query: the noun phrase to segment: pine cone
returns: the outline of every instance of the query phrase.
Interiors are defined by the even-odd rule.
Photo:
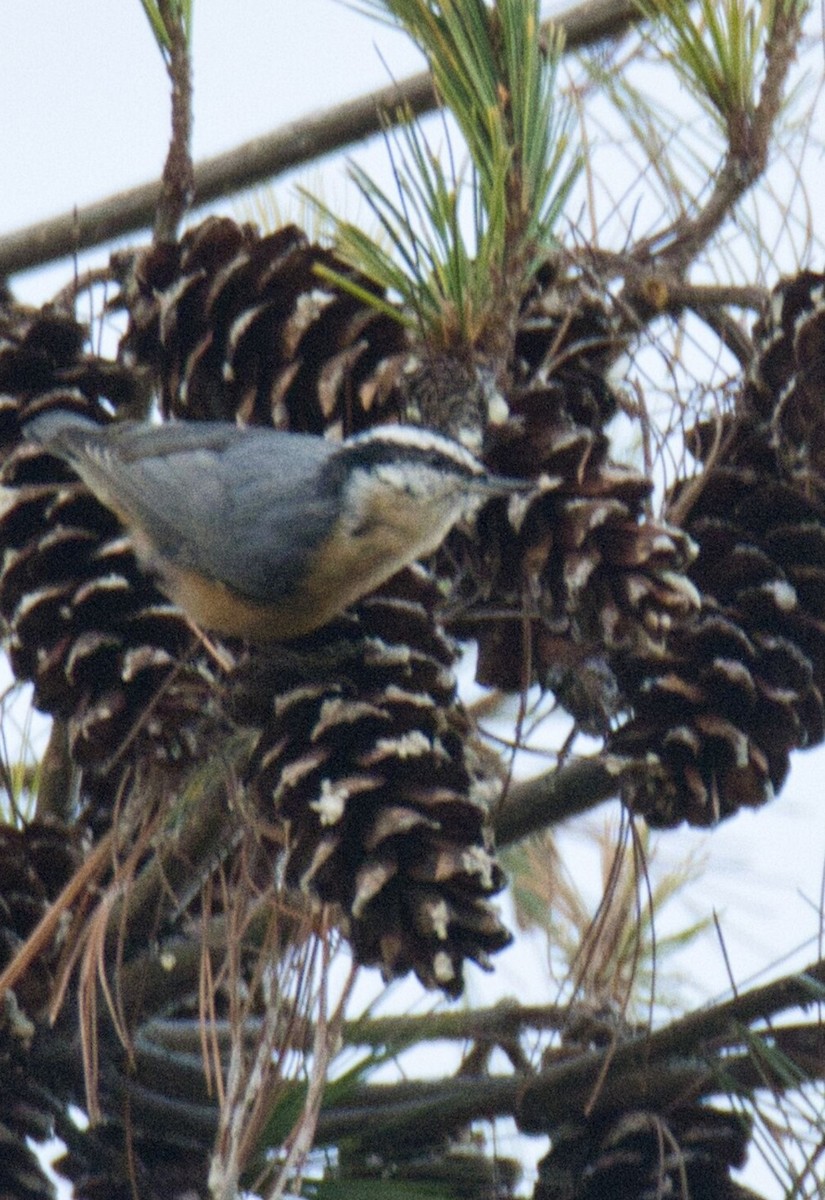
[[[396,357],[406,346],[402,326],[321,277],[315,268],[322,267],[352,278],[352,273],[328,251],[314,245],[293,225],[264,237],[251,225],[240,226],[227,218],[211,217],[185,233],[179,244],[153,246],[128,264],[121,303],[129,310],[129,326],[121,344],[121,360],[131,367],[151,368],[160,382],[162,413],[188,419],[222,419],[319,433],[333,425],[347,434],[379,421],[388,389],[382,381],[386,373],[393,382],[397,371]],[[376,291],[368,280],[357,279],[363,289]]]
[[[778,287],[769,315],[756,327],[759,358],[751,372],[737,412],[719,424],[699,426],[690,439],[696,456],[707,463],[704,474],[691,483],[685,529],[701,548],[689,576],[702,595],[701,617],[672,634],[664,657],[641,656],[627,666],[622,688],[633,699],[633,716],[613,737],[610,749],[646,764],[625,778],[624,798],[653,824],[711,824],[745,806],[760,805],[779,791],[788,775],[791,751],[820,743],[825,735],[825,502],[814,449],[824,426],[816,419],[809,389],[821,358],[818,341],[821,319],[818,278],[807,275]],[[800,302],[806,289],[814,296],[809,311]]]
[[[3,1044],[6,1036],[5,1015],[0,1015],[0,1070],[2,1074],[0,1085],[0,1197],[16,1200],[54,1200],[54,1189],[33,1149],[27,1143],[28,1138],[36,1142],[48,1139],[52,1132],[51,1114],[42,1111],[42,1104],[27,1096],[28,1089],[24,1067],[12,1062]]]
[[[167,1138],[147,1136],[130,1125],[128,1132],[119,1122],[106,1121],[84,1130],[62,1130],[69,1148],[52,1164],[56,1173],[72,1184],[72,1196],[77,1200],[133,1200],[136,1194],[147,1200],[205,1200],[210,1194],[208,1186],[209,1151],[205,1147],[189,1145],[169,1128]],[[160,1106],[169,1098],[158,1097]]]
[[[65,721],[74,762],[101,771],[119,757],[124,762],[142,753],[177,760],[199,754],[204,727],[214,730],[210,667],[204,656],[191,658],[194,634],[179,612],[162,597],[139,569],[127,538],[115,519],[64,466],[21,435],[21,421],[51,407],[69,408],[104,423],[111,407],[136,405],[142,387],[122,368],[86,350],[86,331],[72,318],[46,307],[39,312],[14,308],[0,318],[0,437],[3,457],[0,480],[6,489],[0,520],[0,542],[5,550],[0,573],[0,613],[7,627],[10,662],[18,678],[33,681],[35,705]],[[90,797],[91,777],[87,777],[88,818],[97,827],[107,824],[118,776]]]
[[[28,1051],[37,1029],[32,1019],[43,1013],[52,997],[53,974],[61,950],[59,938],[42,952],[15,984],[0,1000],[0,1196],[23,1200],[53,1200],[54,1191],[26,1139],[41,1141],[52,1136],[54,1116],[60,1106],[32,1072]],[[77,840],[65,827],[34,821],[19,829],[8,825],[0,825],[0,971],[11,961],[72,875],[81,860]]]
[[[38,395],[56,388],[79,391],[89,403],[95,404],[103,397],[115,408],[138,408],[144,397],[144,389],[134,375],[112,362],[96,355],[88,349],[88,331],[68,312],[49,303],[35,310],[9,302],[6,306],[0,305],[0,449],[15,443],[19,436],[17,417],[22,408]]]
[[[772,447],[777,454],[784,475],[794,477],[815,491],[823,500],[823,475],[825,471],[825,423],[822,416],[822,364],[825,347],[825,275],[805,271],[779,284],[774,290],[770,307],[754,327],[754,340],[757,356],[745,388],[744,407],[770,426]]]
[[[203,663],[184,663],[195,637],[182,615],[159,594],[141,570],[115,517],[63,466],[33,443],[22,441],[6,457],[0,476],[10,499],[0,518],[0,540],[7,551],[0,573],[0,612],[8,625],[10,662],[18,678],[33,680],[35,706],[66,719],[72,756],[79,765],[102,767],[119,752],[128,737],[159,754],[176,758],[196,752],[204,705]],[[27,411],[53,406],[93,409],[74,393],[46,392]]]
[[[664,1116],[651,1112],[629,1112],[591,1120],[584,1126],[572,1126],[554,1138],[552,1149],[539,1165],[539,1177],[532,1200],[652,1200],[656,1197],[684,1195],[709,1200],[760,1200],[755,1195],[734,1182],[730,1173],[745,1162],[750,1130],[743,1116],[699,1104],[686,1106]]]
[[[454,651],[433,617],[438,593],[422,572],[410,570],[314,639],[315,657],[308,678],[275,697],[273,715],[262,735],[253,776],[266,813],[271,804],[288,827],[287,881],[338,907],[359,961],[380,966],[387,979],[413,970],[425,985],[460,994],[464,958],[482,963],[511,940],[487,898],[503,886],[503,877],[491,854],[486,827],[487,802],[492,785],[474,761],[469,724],[455,698]]]
[[[21,828],[0,824],[0,971],[10,962],[74,873],[82,860],[77,834],[61,824],[34,820]],[[28,1017],[34,1018],[42,1014],[51,999],[53,971],[60,953],[60,945],[56,943],[41,953],[14,987],[17,1004]]]
[[[626,343],[619,317],[581,277],[562,278],[549,265],[539,271],[524,302],[515,337],[507,397],[509,417],[486,426],[485,457],[493,470],[538,481],[536,490],[513,522],[502,503],[489,505],[480,516],[477,535],[470,543],[459,531],[451,537],[438,565],[450,584],[449,630],[478,642],[477,681],[506,690],[518,690],[534,681],[549,689],[587,732],[604,735],[624,703],[614,667],[628,655],[661,653],[670,629],[696,611],[699,596],[684,574],[696,551],[692,540],[672,525],[646,518],[644,510],[652,485],[642,473],[612,463],[604,426],[616,413],[619,404],[607,376]]]
[[[519,408],[529,403],[535,388],[540,406],[554,411],[571,424],[600,434],[617,410],[617,398],[606,377],[626,345],[616,316],[603,297],[579,276],[562,277],[554,266],[546,264],[537,271],[531,288],[523,303],[516,332],[512,367]],[[548,405],[541,392],[542,387],[555,396],[555,404]]]
[[[550,278],[526,303],[516,339],[509,420],[489,430],[487,459],[494,470],[539,481],[514,532],[503,505],[490,505],[479,519],[479,536],[473,544],[454,536],[447,548],[458,563],[457,614],[451,627],[461,636],[474,636],[479,642],[478,680],[511,691],[535,680],[556,692],[577,718],[604,730],[618,698],[612,662],[617,655],[659,652],[670,627],[694,609],[699,599],[683,573],[695,550],[690,539],[679,530],[643,516],[651,482],[635,470],[611,463],[603,424],[616,412],[617,401],[605,375],[621,347],[616,321],[578,280],[560,286]],[[592,675],[593,689],[575,687],[585,665]],[[526,663],[532,667],[531,679],[523,677]],[[525,645],[525,616],[530,637]]]

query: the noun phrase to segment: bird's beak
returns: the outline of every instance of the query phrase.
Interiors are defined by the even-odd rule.
[[[473,480],[473,488],[482,494],[495,495],[508,495],[524,493],[534,488],[536,481],[525,479],[517,479],[512,477],[500,476],[491,474]]]

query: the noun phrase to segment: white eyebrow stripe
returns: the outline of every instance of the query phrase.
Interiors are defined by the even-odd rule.
[[[385,442],[391,445],[405,446],[420,450],[424,453],[435,451],[441,453],[475,474],[483,474],[485,469],[478,459],[459,443],[432,430],[412,426],[398,425],[386,425],[372,428],[347,439],[346,445],[366,444],[373,442]]]

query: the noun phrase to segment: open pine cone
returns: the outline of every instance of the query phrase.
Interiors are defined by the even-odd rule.
[[[22,1200],[53,1200],[52,1186],[27,1140],[44,1141],[54,1133],[54,1118],[61,1105],[31,1068],[30,1049],[37,1032],[35,1020],[42,1017],[51,999],[54,975],[61,953],[61,936],[71,915],[67,912],[56,936],[0,1001],[0,1195]],[[82,858],[76,833],[60,824],[33,821],[20,828],[0,824],[0,971],[8,964],[55,901]]]
[[[458,994],[467,957],[483,962],[510,939],[488,899],[504,882],[488,845],[486,795],[491,784],[470,750],[470,725],[456,701],[452,647],[436,617],[437,590],[411,573],[303,649],[311,658],[319,646],[344,636],[343,673],[331,680],[327,669],[298,691],[282,675],[272,677],[257,715],[243,722],[262,729],[255,789],[269,798],[264,815],[286,821],[291,836],[286,881],[338,906],[360,961],[380,964],[388,978],[414,969],[425,983]],[[198,759],[227,730],[223,683],[187,623],[142,574],[117,522],[62,465],[20,436],[21,421],[52,406],[69,406],[100,421],[109,419],[98,390],[78,366],[92,362],[78,328],[63,357],[31,378],[19,369],[7,407],[8,446],[2,476],[11,496],[0,530],[9,550],[0,577],[0,608],[9,623],[13,663],[18,676],[34,680],[36,704],[66,721],[73,761],[87,768],[83,790],[98,829],[110,810],[121,775],[105,783],[109,763],[138,762],[148,753],[175,764]],[[181,384],[181,358],[119,366],[144,378],[148,366],[158,373],[174,402],[210,395],[207,380]],[[300,284],[314,284],[312,256],[292,230],[257,252],[273,272],[296,252]],[[241,389],[258,417],[272,397],[272,363],[261,357]],[[212,222],[199,230],[208,246],[228,233],[235,251],[242,229]],[[233,256],[234,298],[241,305],[243,286],[262,287],[260,271],[242,272]],[[270,316],[291,297],[285,277],[268,292]],[[262,653],[234,648],[226,661],[259,662]],[[19,363],[19,345],[9,345],[8,378]],[[145,293],[125,287],[140,316]],[[295,416],[295,426],[318,424],[307,412]],[[62,386],[66,364],[74,370],[72,388]],[[233,369],[217,368],[218,377],[238,379]],[[211,339],[200,325],[198,346]],[[316,758],[315,771],[308,775],[304,762]]]
[[[694,611],[699,599],[683,574],[696,549],[683,531],[644,515],[652,484],[641,472],[611,462],[604,424],[615,414],[618,401],[608,379],[609,368],[624,346],[615,317],[580,279],[558,281],[549,269],[538,274],[531,296],[526,298],[515,341],[508,419],[488,429],[486,457],[495,471],[537,480],[537,488],[519,515],[516,531],[502,506],[491,506],[479,518],[479,537],[471,544],[454,535],[447,547],[459,564],[458,601],[450,628],[479,642],[478,681],[510,691],[535,681],[552,691],[578,720],[602,733],[618,696],[613,675],[614,658],[630,654],[659,652],[672,625]],[[599,695],[574,686],[585,668],[593,673]]]
[[[761,805],[783,787],[792,751],[819,744],[825,735],[825,498],[817,448],[825,427],[822,404],[812,400],[825,350],[822,297],[823,277],[807,273],[777,286],[769,312],[755,327],[757,357],[735,415],[699,427],[691,438],[695,453],[705,465],[704,473],[688,486],[694,489],[684,527],[700,548],[688,574],[703,598],[700,617],[671,636],[664,657],[640,656],[628,666],[624,685],[633,702],[633,717],[612,737],[611,748],[646,764],[626,777],[625,798],[653,824],[712,824],[743,806]]]
[[[413,970],[424,984],[457,996],[463,987],[463,962],[468,957],[483,965],[511,939],[488,899],[503,886],[504,878],[492,855],[487,827],[488,808],[500,788],[481,768],[473,752],[471,727],[455,696],[454,648],[435,620],[437,590],[423,571],[410,569],[313,639],[313,666],[307,677],[283,688],[273,695],[273,711],[264,726],[251,775],[266,813],[273,809],[288,826],[287,881],[336,906],[360,962],[379,965],[387,979]]]
[[[387,395],[385,375],[392,381],[406,340],[401,325],[322,278],[316,271],[319,266],[351,277],[352,272],[292,225],[264,237],[252,225],[239,225],[227,218],[211,217],[186,232],[178,243],[154,246],[126,262],[127,276],[119,303],[128,309],[129,325],[121,345],[121,362],[149,371],[159,384],[162,413],[185,419],[219,419],[320,433],[330,425],[347,434],[381,421]],[[366,290],[375,290],[366,279],[357,280]]]
[[[739,1113],[724,1111],[702,1104],[686,1105],[662,1116],[654,1112],[632,1111],[591,1120],[585,1127],[572,1126],[554,1139],[552,1149],[539,1165],[539,1177],[532,1200],[648,1200],[660,1196],[687,1196],[711,1200],[758,1200],[755,1194],[737,1185],[731,1172],[744,1164],[749,1138],[748,1124]]]
[[[10,660],[17,677],[34,681],[36,706],[67,720],[71,752],[78,765],[102,767],[119,753],[127,738],[159,755],[176,759],[196,753],[209,687],[203,682],[209,666],[203,654],[186,661],[196,643],[192,628],[140,571],[129,543],[115,518],[60,464],[33,443],[21,440],[7,454],[0,477],[7,492],[5,509],[0,516],[0,537],[6,552],[0,573],[0,611],[8,627]],[[70,407],[102,419],[96,400],[75,389],[42,392],[25,407],[29,413],[53,406]]]

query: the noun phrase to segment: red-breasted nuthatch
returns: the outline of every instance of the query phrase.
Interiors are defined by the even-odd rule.
[[[211,422],[172,423],[158,426],[126,421],[103,426],[72,413],[52,409],[29,421],[24,431],[48,451],[66,461],[104,505],[117,515],[131,535],[139,561],[160,587],[199,627],[225,635],[260,641],[290,639],[317,629],[414,560],[434,552],[457,521],[472,516],[489,497],[527,490],[526,482],[493,476],[458,442],[419,427],[381,426],[337,444],[317,436]]]

